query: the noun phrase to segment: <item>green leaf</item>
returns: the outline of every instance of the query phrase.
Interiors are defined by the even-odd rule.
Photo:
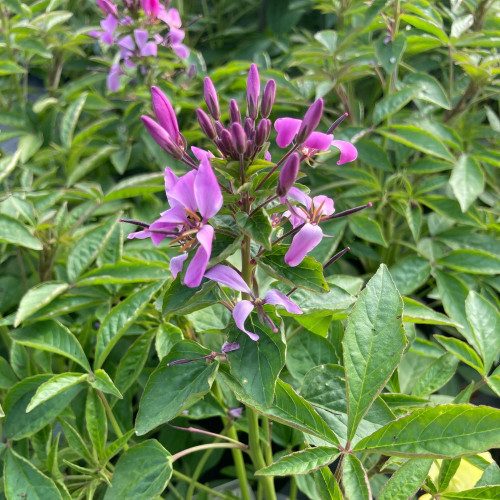
[[[434,335],[435,339],[449,352],[455,355],[459,359],[473,368],[483,375],[485,374],[483,364],[481,360],[474,350],[469,345],[462,341],[451,337],[446,337],[439,335]]]
[[[329,447],[316,447],[314,448],[308,448],[281,457],[274,463],[257,471],[255,475],[285,476],[286,475],[302,475],[318,469],[331,463],[337,458],[339,451],[337,448]]]
[[[286,356],[286,365],[289,371],[297,380],[302,381],[307,372],[312,368],[316,366],[329,363],[334,364],[338,364],[338,358],[332,344],[326,339],[314,334],[303,334],[299,333],[288,342]]]
[[[400,16],[401,20],[402,20],[421,30],[431,34],[437,37],[443,44],[448,45],[448,38],[442,27],[429,19],[423,19],[423,18],[408,14],[404,14]]]
[[[378,497],[378,500],[407,500],[415,496],[424,482],[433,463],[433,459],[420,459],[416,458],[407,460],[392,476],[384,486]]]
[[[312,257],[306,256],[300,264],[294,267],[290,267],[285,263],[284,257],[289,248],[278,247],[270,253],[266,253],[257,260],[264,271],[272,277],[294,287],[302,288],[320,293],[328,292],[329,288],[323,275],[322,265]]]
[[[60,424],[63,431],[64,437],[68,443],[71,448],[82,458],[86,460],[90,463],[94,463],[94,459],[89,451],[85,442],[82,437],[76,429],[63,418],[59,418],[58,421]]]
[[[183,339],[183,335],[181,330],[176,326],[169,323],[163,323],[158,329],[155,340],[155,347],[159,360],[163,359],[170,351],[175,344]]]
[[[335,54],[338,36],[336,32],[332,30],[324,30],[317,32],[314,36],[315,39],[320,42],[323,46],[327,48],[327,49],[331,55]]]
[[[14,62],[9,60],[2,60],[4,61],[0,61],[0,76],[3,76],[16,74],[20,74],[24,73],[24,69],[18,65]]]
[[[117,146],[111,146],[110,145],[99,148],[97,152],[81,161],[69,174],[67,177],[66,186],[72,186],[83,177],[84,177],[97,167],[104,164],[108,159],[118,148]]]
[[[235,217],[237,225],[244,233],[266,249],[271,251],[271,241],[270,241],[272,230],[268,215],[261,209],[256,212],[250,217],[244,212],[238,212]]]
[[[484,471],[480,480],[476,483],[475,487],[485,486],[490,485],[500,485],[500,469],[496,463],[489,464]]]
[[[396,68],[399,64],[403,55],[406,45],[406,37],[400,34],[386,44],[386,35],[382,34],[375,43],[375,53],[378,61],[383,67],[387,74],[393,73]]]
[[[176,279],[171,282],[163,297],[162,308],[163,315],[172,314],[187,314],[216,303],[220,300],[212,291],[215,286],[215,282],[207,280],[198,288],[191,288],[186,286],[181,283],[179,274]]]
[[[345,496],[347,500],[371,500],[372,498],[369,479],[361,463],[356,456],[350,454],[346,454],[344,460],[342,481],[344,486]]]
[[[443,494],[442,499],[445,500],[451,499],[460,500],[479,500],[498,499],[500,496],[500,486],[494,485],[496,486],[485,486],[471,489],[460,492],[448,492]]]
[[[416,98],[434,104],[448,110],[452,108],[451,107],[448,97],[444,89],[437,79],[426,73],[407,73],[404,78],[404,82],[409,85],[420,86],[419,91]]]
[[[96,389],[109,394],[113,395],[121,400],[123,397],[109,376],[105,371],[101,369],[97,369],[93,374],[89,374],[87,379],[90,385]]]
[[[74,386],[38,406],[29,413],[26,413],[26,409],[33,396],[34,396],[39,386],[50,379],[51,375],[37,375],[25,379],[14,386],[10,389],[3,403],[4,409],[6,415],[5,422],[5,434],[7,439],[18,440],[34,434],[58,416],[68,405],[81,389],[79,385]]]
[[[5,416],[5,414],[2,407],[1,406],[0,404],[0,418],[4,418]]]
[[[339,486],[329,467],[323,467],[314,473],[314,478],[317,490],[322,500],[342,500],[342,494]]]
[[[116,151],[112,154],[110,158],[113,165],[115,169],[119,174],[123,175],[127,168],[130,158],[132,149],[130,145]]]
[[[465,284],[453,275],[435,269],[435,276],[438,287],[439,294],[441,298],[444,310],[449,317],[457,321],[462,326],[458,330],[465,338],[471,346],[480,352],[470,326],[469,326],[465,312],[465,301],[468,295],[469,291]]]
[[[452,172],[449,182],[452,188],[454,194],[461,206],[462,212],[466,212],[470,206],[484,190],[484,175],[477,161],[467,155],[461,155]]]
[[[106,264],[81,276],[74,286],[82,286],[108,284],[135,283],[142,283],[151,281],[164,280],[170,277],[170,271],[163,265],[156,264],[152,262],[118,262],[115,264]]]
[[[245,404],[250,406],[260,413],[272,419],[303,431],[318,437],[334,445],[338,445],[338,441],[337,437],[315,410],[312,405],[299,395],[286,383],[278,379],[275,391],[275,398],[271,407],[265,408],[255,402],[246,394],[241,385],[236,379],[229,374],[226,367],[222,365],[219,371],[219,375],[229,388],[234,392],[237,399]]]
[[[467,273],[491,275],[500,273],[500,258],[482,251],[465,249],[458,250],[454,250],[436,261],[440,264],[455,270],[462,271]]]
[[[385,118],[393,114],[402,108],[416,96],[420,89],[416,86],[412,87],[408,87],[387,95],[376,103],[373,112],[373,124],[375,125],[381,122]]]
[[[497,309],[486,300],[475,292],[470,292],[466,299],[465,304],[467,319],[471,327],[480,354],[484,362],[485,373],[488,373],[500,350],[500,336],[498,333],[500,330],[500,315]]]
[[[344,364],[346,369],[348,409],[348,440],[352,439],[360,422],[370,407],[373,401],[381,391],[399,363],[407,342],[405,336],[402,321],[402,300],[385,265],[381,265],[360,295],[350,314],[343,341],[344,355]]]
[[[420,287],[424,285],[430,276],[431,268],[429,261],[416,255],[412,255],[400,260],[390,269],[391,275],[398,289],[401,294],[408,295],[412,293]]]
[[[4,214],[0,214],[0,243],[7,243],[35,250],[42,250],[43,247],[40,241],[32,235],[29,231],[22,223],[15,219]]]
[[[102,463],[104,464],[112,458],[118,453],[120,452],[135,433],[135,429],[132,429],[126,433],[107,446],[102,454],[101,459]]]
[[[446,459],[442,461],[441,466],[439,471],[438,482],[438,491],[444,491],[447,489],[450,482],[459,467],[461,462],[461,458],[457,458],[455,459]]]
[[[260,324],[256,319],[256,315],[252,314],[247,321],[247,329],[259,336],[259,341],[254,341],[245,333],[235,327],[229,332],[228,339],[230,343],[237,342],[240,347],[236,350],[227,353],[231,373],[240,383],[246,392],[255,402],[264,407],[270,406],[273,401],[276,381],[285,363],[285,353],[286,347],[281,333],[274,333],[266,326]]]
[[[24,327],[11,332],[12,339],[19,344],[52,352],[67,357],[81,366],[87,371],[90,371],[90,366],[82,348],[75,336],[65,327],[61,324],[52,320],[48,320]]]
[[[445,160],[454,161],[454,159],[444,144],[432,134],[426,130],[412,125],[393,125],[389,128],[383,129],[377,129],[377,132],[386,137],[394,141],[416,149],[430,155],[445,159]]]
[[[55,298],[65,292],[69,287],[68,283],[60,282],[45,282],[37,285],[29,290],[22,298],[17,311],[14,326],[16,327],[28,317],[49,303]]]
[[[105,495],[103,500],[122,500],[127,497],[136,500],[149,500],[161,494],[170,480],[172,472],[171,454],[157,441],[153,439],[141,443],[126,451],[117,462],[111,483]]]
[[[85,421],[88,432],[92,442],[96,449],[99,456],[100,456],[106,445],[107,435],[107,418],[104,406],[96,391],[89,388],[87,395],[85,411]]]
[[[433,361],[430,365],[418,379],[412,393],[415,396],[419,397],[426,396],[435,392],[447,383],[452,378],[456,371],[458,365],[459,359],[451,353],[447,353]]]
[[[2,182],[15,168],[17,164],[21,154],[21,150],[17,148],[17,151],[12,155],[6,155],[0,159],[0,182]]]
[[[218,363],[214,361],[209,363],[204,359],[180,364],[168,365],[172,362],[185,359],[194,359],[210,355],[211,351],[189,340],[184,340],[174,345],[169,354],[163,358],[159,365],[152,373],[144,390],[141,400],[135,426],[137,435],[142,435],[162,424],[169,421],[196,402],[209,391],[218,369]]]
[[[76,280],[83,271],[94,261],[109,239],[118,222],[118,218],[113,217],[105,223],[89,232],[78,241],[70,252],[67,259],[67,267],[68,279],[72,282]]]
[[[422,222],[422,210],[421,206],[417,203],[412,201],[409,201],[406,206],[405,213],[405,217],[413,237],[415,241],[419,241]]]
[[[104,202],[120,199],[128,199],[137,196],[144,196],[148,194],[162,191],[165,189],[164,182],[164,173],[154,173],[152,174],[145,174],[129,177],[113,185],[113,186],[106,194],[104,198]]]
[[[461,209],[458,201],[441,196],[431,195],[433,196],[419,196],[418,200],[420,202],[439,214],[452,219],[463,224],[476,227],[481,224],[480,219],[474,215],[478,212],[474,212],[473,208],[464,214]]]
[[[86,380],[87,376],[86,374],[76,373],[65,373],[63,374],[55,375],[46,382],[40,385],[31,400],[26,409],[27,414],[42,403],[50,399],[68,389]]]
[[[123,301],[112,309],[104,319],[98,332],[97,337],[95,360],[94,364],[95,368],[101,367],[104,361],[123,334],[134,322],[151,300],[152,296],[161,287],[162,283],[156,282],[146,286],[129,296]]]
[[[458,405],[437,405],[439,406],[419,409],[386,425],[370,436],[359,442],[353,450],[358,451],[368,450],[386,455],[403,456],[411,457],[416,456],[432,458],[449,458],[480,453],[500,444],[500,410],[484,406]]]
[[[25,163],[39,150],[43,143],[43,139],[40,135],[34,134],[28,134],[23,136],[22,136],[18,144],[18,148],[21,152],[20,157],[21,162]]]
[[[152,342],[156,331],[153,329],[138,337],[135,341],[129,348],[121,360],[116,371],[115,379],[116,385],[121,392],[126,392],[135,381],[141,373],[147,360]]]
[[[15,374],[8,362],[4,358],[0,356],[0,389],[8,389],[18,382],[18,379]]]
[[[70,104],[64,114],[60,127],[60,133],[61,143],[64,149],[69,150],[72,143],[74,131],[77,123],[86,101],[88,93],[83,93]]]
[[[460,327],[460,325],[446,316],[433,310],[414,300],[407,297],[403,297],[404,307],[404,311],[403,316],[404,322],[411,323],[445,325]]]
[[[375,221],[366,216],[358,215],[349,219],[349,226],[353,233],[361,239],[387,247],[387,242],[386,242],[379,224]]]
[[[12,448],[8,448],[5,457],[5,470],[4,479],[5,495],[8,500],[26,499],[27,500],[62,500],[61,494],[51,479],[43,474],[36,468],[25,458],[15,452]]]
[[[386,151],[376,143],[365,139],[362,139],[356,142],[356,148],[358,151],[358,158],[368,165],[377,169],[389,172],[393,172],[393,167]]]

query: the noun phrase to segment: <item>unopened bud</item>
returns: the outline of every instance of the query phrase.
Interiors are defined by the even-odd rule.
[[[231,156],[235,149],[234,146],[231,134],[227,129],[223,129],[220,135],[222,144],[226,152],[226,156]]]
[[[104,13],[113,15],[114,17],[118,17],[118,13],[116,5],[111,2],[112,1],[106,0],[97,0],[97,4],[98,6]]]
[[[249,72],[247,82],[247,93],[248,115],[251,118],[255,120],[257,118],[258,112],[260,89],[260,80],[258,70],[256,65],[252,63]]]
[[[144,115],[141,117],[144,125],[151,136],[157,143],[164,150],[173,157],[177,159],[181,159],[184,155],[184,152],[181,148],[171,137],[166,130],[149,117]]]
[[[262,119],[259,123],[256,130],[255,139],[255,143],[257,147],[261,146],[265,143],[269,136],[271,128],[271,121],[268,119]]]
[[[299,153],[295,152],[288,159],[285,163],[280,172],[277,190],[277,195],[280,197],[284,197],[288,192],[295,182],[299,171],[300,161]]]
[[[241,125],[241,114],[237,103],[235,99],[231,99],[229,106],[229,114],[231,123],[240,123]]]
[[[301,144],[305,142],[318,125],[321,119],[323,111],[323,106],[324,104],[323,99],[318,99],[312,104],[305,114],[298,132],[296,139],[297,144]]]
[[[244,125],[244,129],[247,136],[251,138],[254,136],[255,130],[255,124],[253,119],[248,117],[245,120]]]
[[[196,111],[198,122],[203,132],[210,140],[214,140],[217,136],[215,128],[212,121],[208,115],[202,109],[198,108]]]
[[[170,102],[163,92],[156,86],[151,87],[152,102],[154,111],[159,123],[168,133],[174,140],[178,139],[180,134],[177,120],[175,112]]]
[[[276,91],[276,84],[274,79],[270,79],[267,83],[264,89],[261,104],[261,116],[267,119],[271,112],[274,103]]]
[[[220,121],[215,121],[215,129],[217,133],[217,136],[220,137],[224,128],[224,127]]]
[[[238,123],[233,123],[230,128],[231,132],[232,142],[236,151],[239,155],[243,155],[245,153],[247,144],[247,137],[245,131],[242,126]]]
[[[210,113],[215,120],[218,120],[220,117],[220,113],[218,97],[213,83],[209,77],[204,78],[204,95],[207,106]]]

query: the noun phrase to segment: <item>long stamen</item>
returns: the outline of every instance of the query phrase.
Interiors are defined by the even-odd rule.
[[[184,209],[190,217],[191,217],[200,222],[201,220],[201,218],[197,214],[186,207],[184,207]]]
[[[123,222],[136,225],[141,227],[148,228],[149,228],[149,224],[148,224],[144,222],[132,219],[119,219],[120,222]]]

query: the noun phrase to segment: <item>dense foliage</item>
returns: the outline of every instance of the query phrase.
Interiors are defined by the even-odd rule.
[[[158,9],[154,0],[110,2],[59,0],[4,0],[0,5],[0,182],[0,388],[3,478],[0,497],[9,500],[92,498],[275,498],[278,490],[294,498],[329,499],[496,498],[500,495],[500,472],[496,447],[500,447],[500,284],[498,47],[500,43],[500,9],[492,0],[439,2],[362,0],[180,1]],[[284,148],[277,119],[301,118],[321,135],[341,116],[332,147],[307,144],[302,128]],[[174,177],[206,188],[194,205],[179,204]],[[163,212],[188,207],[181,225],[168,226]],[[212,228],[211,251],[195,240],[202,228]],[[276,81],[274,105],[265,104],[265,83]],[[339,157],[350,142],[357,148],[357,159]],[[215,84],[221,128],[206,76]],[[300,240],[295,240],[306,225],[315,236]],[[176,233],[185,253],[167,243]]]

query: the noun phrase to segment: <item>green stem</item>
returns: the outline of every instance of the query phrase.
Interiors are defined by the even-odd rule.
[[[121,438],[123,435],[123,433],[118,422],[115,417],[111,408],[107,400],[102,391],[98,390],[97,389],[97,393],[103,404],[107,415],[114,430],[118,438]],[[128,443],[123,446],[125,451],[129,449]]]
[[[208,443],[189,448],[181,451],[171,456],[172,463],[186,455],[199,451],[208,449],[223,448],[236,448],[241,450],[245,450],[247,446],[233,443]]]
[[[227,500],[231,500],[232,497],[227,496],[221,493],[198,482],[194,482],[197,489],[205,492],[222,499]],[[173,470],[172,473],[174,477],[181,480],[186,482],[191,483],[191,478],[187,476],[176,470]]]
[[[296,480],[294,476],[291,476],[290,483],[290,488],[289,499],[287,500],[296,500],[297,494],[297,485]]]
[[[272,445],[271,437],[270,432],[270,422],[268,418],[262,415],[262,428],[264,436],[265,436],[264,453],[266,464],[269,465],[273,462]]]

